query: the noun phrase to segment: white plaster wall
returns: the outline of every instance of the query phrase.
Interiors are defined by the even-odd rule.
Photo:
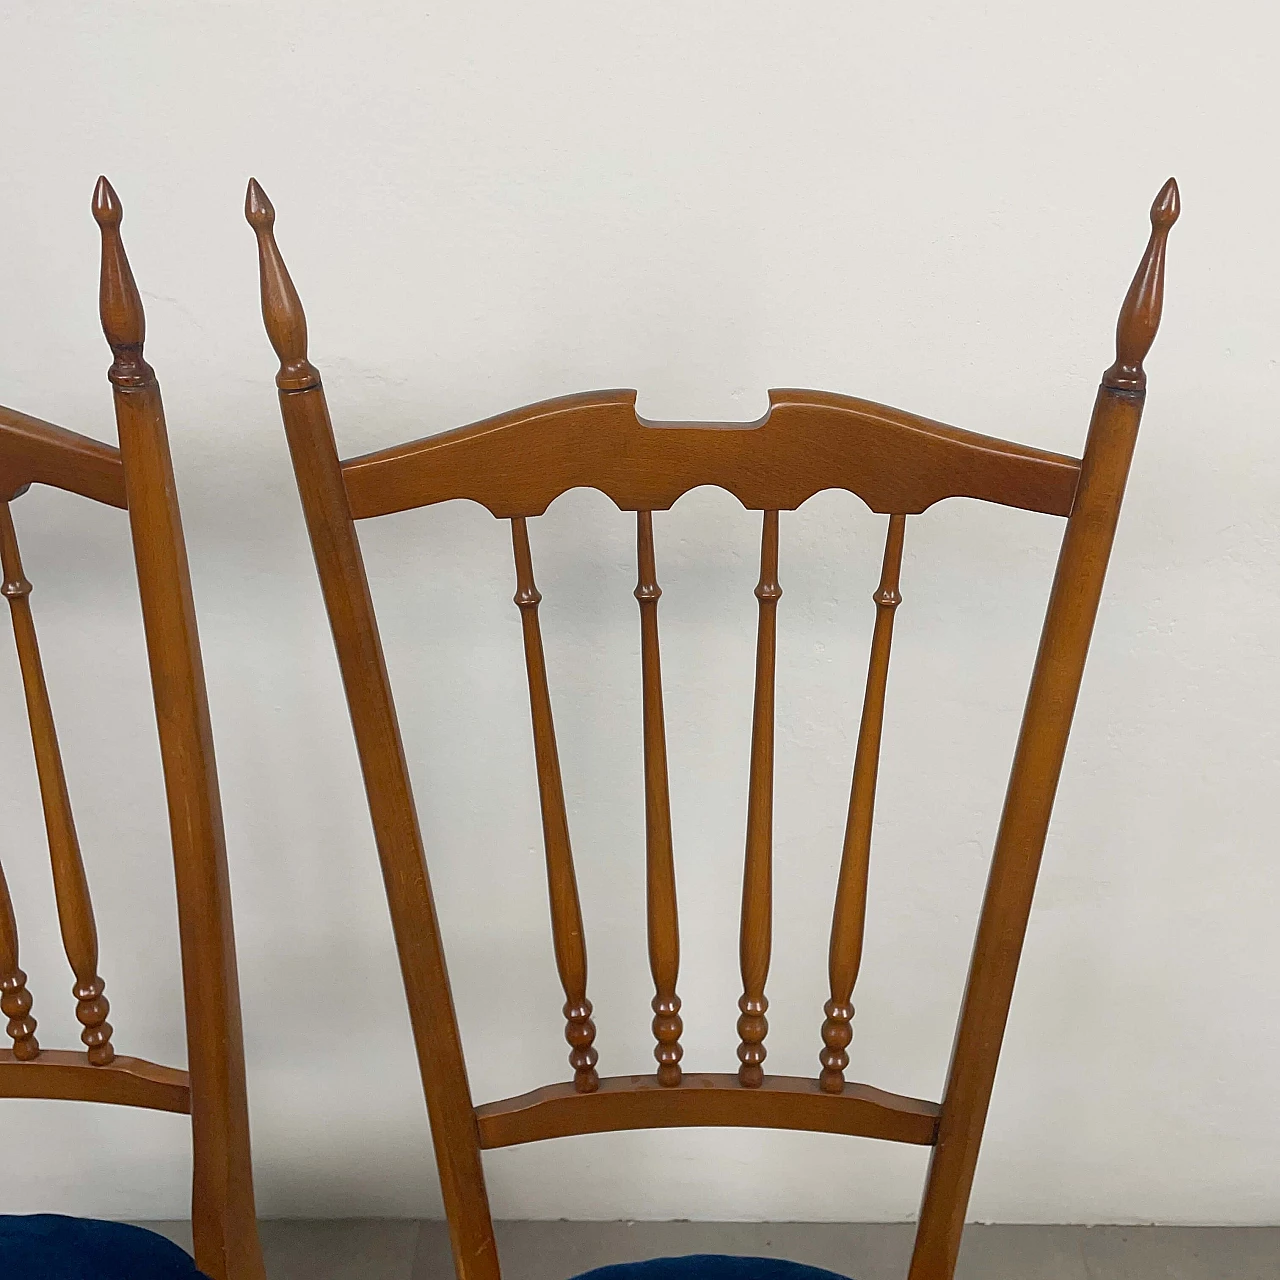
[[[1,15],[0,400],[112,439],[89,194],[100,170],[116,183],[171,425],[213,704],[235,891],[260,1204],[265,1215],[429,1215],[440,1207],[398,976],[342,697],[283,442],[241,200],[251,172],[273,196],[344,452],[354,453],[576,388],[636,385],[648,416],[755,418],[771,385],[832,387],[1055,449],[1077,451],[1157,187],[1176,172],[1184,194],[1141,442],[1049,846],[971,1209],[977,1219],[1264,1223],[1280,1221],[1280,1116],[1268,1099],[1280,1069],[1280,947],[1276,933],[1277,526],[1280,316],[1276,242],[1274,7],[1256,3],[909,4],[122,2],[7,4]],[[1059,531],[1053,520],[953,501],[909,526],[853,1070],[875,1084],[930,1096],[940,1088],[976,910]],[[475,506],[454,506],[376,522],[364,529],[479,1099],[564,1076],[507,530]],[[102,961],[121,1050],[181,1062],[180,1000],[158,764],[123,517],[43,490],[16,507],[103,938]],[[597,493],[572,492],[534,526],[546,636],[588,932],[602,1068],[627,1073],[650,1062],[643,915],[638,648],[631,521]],[[727,495],[700,490],[657,519],[689,1069],[731,1069],[758,521]],[[784,1072],[815,1070],[829,917],[882,528],[851,496],[829,492],[782,521],[775,952],[769,1063]],[[694,1131],[569,1140],[488,1158],[494,1210],[505,1217],[903,1219],[917,1208],[923,1153],[822,1136]],[[162,1218],[186,1211],[187,1134],[180,1119],[63,1103],[5,1103],[0,1208]],[[0,638],[0,830],[44,1042],[74,1043],[16,669]]]

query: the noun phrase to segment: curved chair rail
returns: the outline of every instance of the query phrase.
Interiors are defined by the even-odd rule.
[[[572,1083],[557,1084],[475,1108],[481,1148],[490,1149],[559,1137],[622,1130],[680,1127],[750,1127],[829,1132],[922,1145],[935,1144],[940,1110],[938,1104],[887,1092],[864,1084],[847,1083],[841,1094],[825,1093],[816,1079],[767,1075],[759,1088],[743,1088],[737,1074],[685,1074],[677,1087],[663,1087],[653,1075],[600,1078],[598,1091],[578,1093]]]
[[[116,447],[9,408],[0,405],[0,500],[11,500],[33,483],[51,485],[121,509],[128,507],[120,452]]]
[[[190,1090],[187,1072],[132,1057],[118,1056],[107,1066],[90,1066],[83,1052],[43,1049],[35,1060],[21,1061],[15,1058],[12,1050],[0,1048],[0,1097],[45,1098],[109,1103],[184,1114],[190,1114]]]
[[[832,393],[803,390],[770,390],[768,412],[754,424],[651,423],[636,415],[634,390],[604,390],[553,399],[423,439],[343,461],[342,471],[352,514],[357,520],[460,498],[477,500],[499,518],[540,515],[558,495],[577,486],[600,489],[623,510],[666,510],[687,490],[709,484],[732,492],[750,510],[791,510],[822,489],[844,488],[858,495],[877,513],[914,514],[947,497],[964,496],[1060,516],[1070,514],[1080,470],[1079,460],[955,428],[889,407]]]

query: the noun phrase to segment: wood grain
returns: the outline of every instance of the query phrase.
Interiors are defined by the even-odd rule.
[[[651,512],[637,512],[637,559],[638,579],[634,594],[640,608],[646,837],[646,916],[650,969],[656,991],[651,1006],[658,1083],[667,1088],[681,1083],[682,1035],[681,1002],[676,990],[679,966],[679,931],[670,806],[668,768],[658,625],[658,603],[662,593],[657,578]]]
[[[31,1013],[33,1001],[27,986],[27,976],[20,966],[18,931],[11,896],[3,870],[0,864],[0,1011],[7,1019],[7,1034],[13,1042],[11,1053],[15,1061],[28,1062],[40,1055],[41,1048],[36,1037],[37,1023]]]
[[[109,1065],[95,1066],[88,1064],[83,1053],[61,1050],[43,1050],[36,1061],[24,1061],[8,1050],[0,1050],[0,1097],[53,1099],[114,1104],[182,1114],[190,1114],[190,1090],[187,1072],[127,1056],[116,1056]]]
[[[1043,850],[1142,413],[1145,378],[1141,363],[1158,327],[1163,293],[1164,239],[1178,212],[1177,189],[1171,178],[1157,198],[1151,214],[1153,233],[1118,319],[1116,363],[1107,371],[1097,396],[1085,448],[1080,485],[1062,543],[999,826],[942,1105],[938,1144],[930,1165],[909,1280],[949,1280],[953,1273]]]
[[[8,598],[22,677],[41,799],[63,947],[75,977],[76,1016],[83,1028],[81,1036],[91,1065],[108,1065],[114,1058],[104,982],[98,972],[99,955],[98,936],[87,877],[84,867],[30,603],[31,585],[24,573],[10,506],[0,502],[0,564],[5,578],[0,593]]]
[[[282,412],[348,694],[401,957],[460,1280],[498,1280],[499,1272],[479,1149],[612,1130],[689,1125],[733,1125],[818,1130],[934,1146],[910,1280],[951,1280],[1043,843],[1140,415],[1145,356],[1160,320],[1166,235],[1177,213],[1176,186],[1168,185],[1152,210],[1152,236],[1118,324],[1116,362],[1104,377],[1083,461],[969,433],[873,403],[823,392],[773,391],[766,417],[753,424],[653,423],[637,417],[634,391],[598,391],[556,399],[341,463],[317,374],[306,358],[306,322],[273,238],[274,210],[254,185],[246,210],[258,236],[264,319],[279,358]],[[455,499],[474,500],[513,524],[544,815],[561,880],[551,888],[558,957],[585,1006],[585,951],[577,961],[581,924],[559,781],[526,523],[568,488],[595,487],[638,518],[650,957],[654,977],[658,1074],[601,1078],[552,1085],[473,1109],[392,704],[354,527],[356,520]],[[905,520],[947,497],[968,497],[1069,518],[999,832],[944,1099],[940,1105],[844,1082],[855,988],[861,963],[873,807]],[[680,1070],[677,982],[679,954],[659,652],[652,516],[698,485],[723,487],[763,515],[755,696],[742,909],[739,1075],[703,1075]],[[826,488],[845,488],[890,517],[832,936],[821,1078],[770,1077],[763,1072],[771,933],[772,796],[779,515]]]
[[[736,1075],[687,1073],[677,1088],[664,1087],[652,1075],[603,1078],[596,1093],[581,1096],[566,1085],[551,1085],[514,1098],[482,1105],[476,1112],[482,1145],[488,1149],[565,1136],[625,1130],[699,1126],[720,1126],[820,1131],[924,1145],[934,1142],[939,1109],[935,1103],[893,1094],[861,1084],[846,1084],[841,1096],[825,1092],[814,1079],[767,1075],[759,1087],[744,1089]]]
[[[772,863],[776,657],[776,612],[782,590],[778,580],[779,536],[778,511],[767,511],[763,514],[759,580],[754,592],[759,603],[746,836],[740,926],[739,953],[743,990],[739,1003],[738,1034],[739,1082],[745,1088],[758,1088],[763,1083],[768,1002],[765,990],[771,955],[772,923]]]
[[[1142,364],[1158,332],[1163,306],[1165,265],[1168,235],[1180,213],[1180,195],[1176,181],[1171,177],[1158,193],[1150,214],[1152,228],[1147,247],[1123,304],[1117,322],[1115,363],[1103,374],[1102,385],[1112,389],[1142,391],[1146,386],[1146,375]]]
[[[306,318],[274,237],[275,211],[259,185],[250,181],[245,214],[257,237],[264,325],[279,359],[279,404],[351,717],[412,1027],[458,1280],[501,1280],[468,1079],[419,824],[365,568],[348,504],[320,377],[306,357]]]
[[[567,816],[538,612],[541,596],[535,582],[526,520],[519,516],[511,521],[517,581],[514,603],[520,609],[542,822],[555,961],[566,999],[563,1011],[566,1020],[565,1037],[570,1046],[569,1062],[574,1074],[574,1088],[580,1092],[591,1092],[598,1086],[596,1035],[591,1003],[587,997],[587,958],[580,902],[569,836]]]
[[[206,696],[183,536],[159,386],[144,356],[145,322],[140,295],[121,238],[122,206],[106,178],[99,179],[91,204],[101,238],[100,319],[113,356],[110,372],[120,448],[12,410],[0,408],[0,552],[29,714],[64,945],[76,978],[74,990],[87,1053],[42,1049],[36,1044],[9,895],[0,875],[0,1006],[9,1016],[15,1049],[0,1051],[0,1096],[106,1102],[191,1115],[193,1153],[192,1208],[195,1261],[210,1280],[266,1280],[256,1230],[238,991],[225,850]],[[98,961],[97,935],[32,614],[9,502],[35,483],[51,485],[128,511],[164,773],[176,882],[189,1072],[114,1053]]]
[[[107,376],[111,382],[168,809],[177,898],[190,1085],[193,1156],[192,1225],[196,1264],[213,1280],[265,1280],[256,1227],[239,994],[225,840],[208,704],[184,537],[159,386],[143,354],[145,327],[141,301],[120,235],[122,209],[109,183],[103,177],[94,192],[93,213],[101,231],[100,319],[113,359]]]
[[[830,998],[824,1007],[820,1080],[824,1089],[838,1094],[843,1086],[854,1013],[851,1000],[860,970],[864,939],[872,830],[894,618],[901,597],[899,588],[906,516],[890,516],[880,580],[873,597],[876,613],[854,767],[829,948]]]
[[[116,447],[9,408],[0,405],[0,500],[11,501],[33,484],[49,485],[122,509],[126,506],[124,475],[119,453]]]
[[[820,490],[840,487],[859,495],[875,512],[915,514],[948,497],[965,496],[1058,515],[1068,513],[1079,472],[1079,460],[964,431],[881,405],[831,393],[801,390],[771,390],[769,412],[755,424],[658,423],[642,420],[635,412],[636,391],[612,390],[578,394],[522,408],[471,425],[348,460],[341,465],[352,511],[357,520],[463,497],[480,503],[498,517],[541,515],[557,495],[578,486],[600,489],[623,510],[665,510],[694,486],[713,485],[733,493],[748,509],[794,509]]]

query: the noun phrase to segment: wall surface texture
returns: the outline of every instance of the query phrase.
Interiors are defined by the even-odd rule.
[[[634,385],[646,417],[753,419],[771,386],[830,387],[1053,449],[1077,453],[1156,190],[1174,172],[1184,193],[1141,441],[1045,862],[971,1211],[982,1220],[1273,1223],[1280,1219],[1280,1113],[1266,1098],[1280,1071],[1277,810],[1280,346],[1273,5],[1100,4],[570,3],[9,2],[0,15],[0,402],[113,439],[89,197],[99,171],[116,184],[169,415],[208,670],[232,861],[261,1211],[271,1216],[435,1215],[439,1198],[389,927],[344,706],[277,413],[242,191],[252,172],[272,196],[344,453],[357,453],[572,389]],[[953,500],[909,524],[852,1073],[893,1090],[937,1096],[1060,527],[1054,520]],[[508,531],[477,506],[457,505],[375,521],[363,530],[480,1100],[565,1077]],[[180,989],[159,765],[123,516],[46,489],[15,505],[102,934],[102,962],[121,1051],[182,1062]],[[531,527],[586,921],[603,1071],[644,1071],[649,1057],[634,522],[597,493],[574,491]],[[732,1070],[759,518],[725,494],[700,489],[656,519],[690,1070]],[[780,1072],[816,1071],[828,928],[884,524],[848,493],[824,493],[782,520],[775,944],[769,1064]],[[505,1217],[897,1220],[916,1212],[924,1153],[823,1136],[692,1131],[567,1140],[488,1159],[494,1210]],[[186,1214],[187,1137],[180,1119],[67,1104],[5,1103],[0,1209],[161,1218]],[[44,1042],[75,1043],[19,684],[6,624],[0,630],[1,842]]]

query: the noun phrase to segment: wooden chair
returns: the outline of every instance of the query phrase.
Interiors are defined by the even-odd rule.
[[[207,701],[186,554],[159,386],[143,356],[144,314],[120,236],[121,206],[104,177],[94,193],[93,212],[102,233],[100,319],[114,358],[109,370],[119,436],[119,448],[7,408],[0,410],[0,551],[26,699],[51,859],[58,914],[85,1048],[79,1052],[41,1047],[26,976],[20,967],[13,903],[0,873],[0,1001],[13,1047],[0,1050],[0,1096],[107,1102],[190,1115],[193,1147],[192,1215],[195,1262],[213,1280],[261,1280],[264,1274],[255,1223],[240,1012],[224,836]],[[51,485],[127,511],[133,544],[167,795],[177,893],[189,1065],[184,1071],[116,1053],[99,964],[96,926],[66,783],[10,505],[33,484]],[[161,1277],[196,1274],[187,1255],[161,1237],[131,1227],[42,1216],[0,1219],[0,1251],[10,1275]]]
[[[306,318],[274,238],[274,210],[257,182],[250,183],[245,213],[257,236],[265,327],[281,364],[276,380],[284,424],[343,677],[398,946],[459,1280],[497,1280],[499,1269],[481,1159],[481,1151],[565,1135],[672,1126],[758,1126],[867,1136],[933,1147],[909,1280],[945,1280],[952,1276],[1040,859],[1144,401],[1144,363],[1161,314],[1166,237],[1178,214],[1177,185],[1170,179],[1154,201],[1150,241],[1119,316],[1116,362],[1104,373],[1081,460],[971,433],[880,405],[817,391],[771,390],[769,412],[754,424],[672,425],[638,419],[633,391],[600,391],[544,402],[424,439],[341,461],[318,372],[308,360]],[[1015,755],[942,1102],[897,1096],[844,1078],[862,946],[872,817],[890,648],[907,518],[958,495],[1066,519],[1060,555]],[[355,522],[463,497],[511,524],[543,824],[555,957],[563,987],[572,1080],[476,1107],[472,1102],[412,793]],[[549,696],[527,522],[575,485],[595,487],[636,516],[647,833],[647,913],[657,1069],[652,1075],[598,1075],[582,922]],[[659,651],[653,515],[697,485],[721,486],[763,517],[756,670],[740,936],[742,987],[736,1073],[693,1074],[682,1071],[677,922]],[[850,490],[889,519],[829,952],[830,995],[821,1029],[820,1073],[809,1079],[766,1074],[766,979],[770,961],[775,632],[780,514],[830,486]],[[669,1264],[663,1275],[747,1275],[725,1259]],[[750,1275],[773,1274],[757,1260]]]

